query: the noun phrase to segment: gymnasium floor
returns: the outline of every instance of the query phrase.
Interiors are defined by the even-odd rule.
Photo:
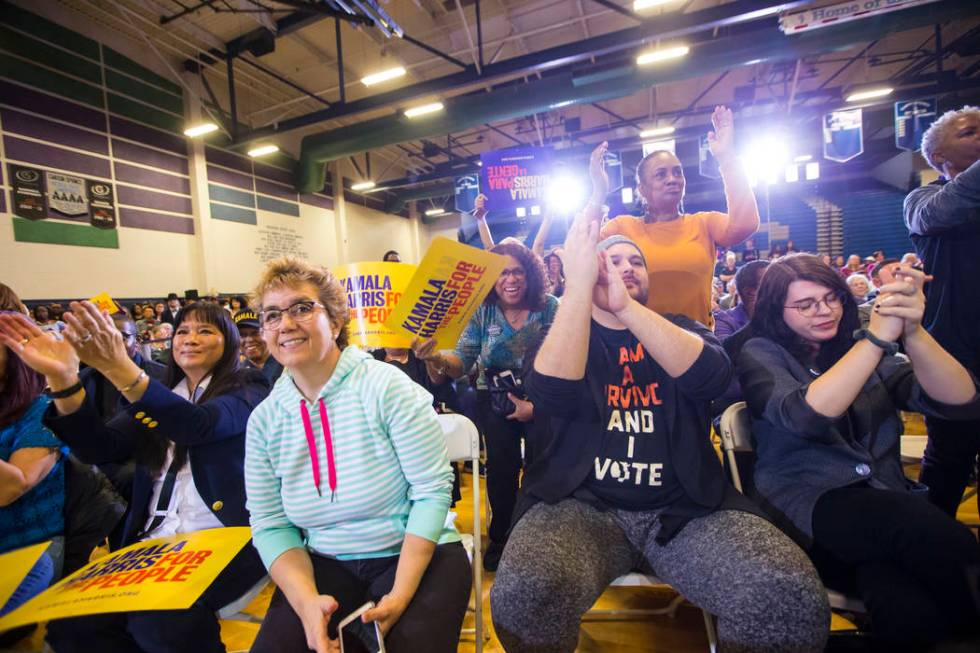
[[[700,653],[709,650],[701,611],[688,604],[682,604],[673,617],[661,616],[629,621],[588,621],[582,625],[578,651],[582,653],[637,653],[641,652],[666,653]],[[625,608],[636,609],[665,607],[676,594],[667,587],[647,588],[611,588],[596,603],[597,608]],[[235,620],[221,622],[222,636],[229,653],[248,650],[259,628],[259,623]],[[459,514],[455,524],[463,532],[472,532],[472,477],[468,472],[463,474],[462,501],[458,502],[455,511]],[[488,595],[495,574],[483,572],[483,594],[484,624],[491,638],[485,642],[484,651],[498,653],[504,651],[493,632]],[[972,498],[961,504],[957,519],[976,528],[980,523],[976,499]],[[256,619],[262,619],[273,592],[269,586],[244,611]],[[39,629],[32,637],[19,643],[13,651],[43,651],[43,629]],[[474,649],[473,635],[463,635],[458,649],[459,653],[472,653]],[[853,624],[835,614],[831,629],[838,630],[854,629]],[[924,432],[913,418],[907,422],[907,431],[914,433]],[[909,476],[915,478],[918,473],[918,465],[906,467]],[[467,614],[464,628],[473,626],[473,612]],[[482,521],[485,541],[485,515]]]

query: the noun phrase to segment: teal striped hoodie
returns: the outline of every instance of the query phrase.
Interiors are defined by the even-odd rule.
[[[317,553],[342,559],[380,557],[398,554],[406,532],[441,544],[460,540],[457,531],[444,525],[450,502],[452,479],[443,433],[431,403],[433,397],[393,365],[377,361],[355,346],[348,346],[341,354],[336,369],[320,394],[326,409],[335,466],[335,493],[330,490],[328,452],[317,403],[306,402],[295,386],[289,370],[284,371],[270,395],[253,411],[247,426],[245,479],[253,542],[267,568],[286,550],[305,546]],[[302,401],[308,410],[321,475],[319,488],[315,486],[312,460],[303,421]]]

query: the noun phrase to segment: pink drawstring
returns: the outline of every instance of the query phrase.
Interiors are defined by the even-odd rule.
[[[337,482],[332,440],[324,400],[319,398],[319,410],[326,448],[328,467],[328,482],[331,492],[331,502],[335,497]],[[320,474],[317,449],[310,416],[305,403],[302,399],[300,403],[303,423],[311,460],[313,479],[318,495],[322,496],[320,489]]]

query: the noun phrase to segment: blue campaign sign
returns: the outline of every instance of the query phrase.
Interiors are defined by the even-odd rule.
[[[512,211],[519,207],[542,206],[545,202],[545,196],[550,178],[552,163],[552,151],[546,148],[530,147],[518,147],[481,153],[480,191],[487,196],[487,208],[491,211]]]
[[[894,107],[895,133],[896,148],[914,152],[920,148],[923,134],[937,118],[937,102],[935,98],[895,102]]]
[[[862,109],[857,109],[838,111],[823,115],[823,134],[824,158],[838,162],[847,162],[863,153],[863,138]]]

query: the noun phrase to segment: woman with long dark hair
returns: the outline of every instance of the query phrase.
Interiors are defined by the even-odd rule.
[[[216,304],[198,303],[178,313],[173,340],[173,354],[165,384],[151,379],[128,356],[123,338],[107,313],[102,313],[90,302],[73,302],[65,318],[68,325],[62,341],[47,335],[27,320],[8,315],[0,317],[4,343],[17,342],[16,354],[28,365],[44,375],[55,399],[43,422],[86,463],[99,464],[136,460],[137,466],[122,537],[124,546],[145,539],[226,526],[247,526],[244,477],[245,428],[251,411],[268,393],[268,384],[262,375],[239,369],[239,333],[227,313]],[[194,605],[185,610],[120,613],[82,617],[52,622],[48,628],[48,640],[59,653],[78,651],[184,651],[192,641],[194,650],[224,652],[215,611],[244,594],[265,574],[256,551],[249,545],[232,561]],[[79,360],[105,376],[129,402],[128,407],[104,424],[78,378]]]
[[[731,111],[724,107],[716,107],[712,116],[714,131],[708,133],[709,148],[718,162],[725,190],[728,213],[709,212],[684,213],[682,206],[686,182],[682,164],[674,153],[664,150],[653,151],[642,159],[636,170],[637,193],[643,205],[644,215],[639,218],[629,215],[619,216],[604,225],[601,231],[602,238],[617,234],[626,236],[639,245],[648,263],[649,285],[648,308],[660,314],[682,314],[709,327],[713,325],[711,296],[716,247],[729,248],[751,236],[759,227],[759,215],[754,194],[742,164],[736,155],[734,145],[734,119]],[[608,191],[608,179],[602,164],[607,145],[603,142],[593,151],[590,170],[594,193],[585,210],[599,212]]]
[[[858,307],[844,280],[816,256],[794,253],[771,263],[763,276],[750,326],[754,337],[741,349],[737,369],[752,418],[757,455],[754,478],[756,489],[778,522],[807,549],[828,585],[856,592],[869,608],[874,635],[885,651],[927,650],[938,641],[977,633],[980,620],[968,587],[967,570],[980,564],[980,549],[970,531],[924,499],[922,486],[905,478],[900,461],[901,409],[952,419],[975,419],[980,413],[977,381],[922,328],[924,274],[905,265],[896,270],[896,281],[881,287],[867,329],[859,329]],[[908,357],[897,355],[900,340]]]
[[[477,391],[477,421],[487,446],[487,489],[492,515],[488,531],[490,541],[484,559],[485,569],[495,570],[505,543],[516,501],[522,464],[521,439],[525,439],[525,455],[532,455],[534,420],[533,406],[518,387],[522,373],[525,355],[550,325],[557,310],[558,300],[548,292],[548,281],[542,259],[516,240],[506,240],[492,248],[491,252],[507,257],[507,263],[497,282],[471,320],[452,353],[434,351],[434,341],[427,342],[418,352],[419,357],[444,370],[452,378],[462,377],[476,364],[478,368]]]
[[[0,452],[0,553],[53,539],[53,544],[42,556],[4,604],[0,604],[0,615],[6,614],[46,588],[59,575],[62,564],[65,492],[64,455],[68,450],[40,421],[50,400],[42,394],[45,379],[26,365],[14,353],[22,343],[0,332]],[[13,290],[0,283],[0,311],[18,315],[18,319],[22,318],[23,305]]]

